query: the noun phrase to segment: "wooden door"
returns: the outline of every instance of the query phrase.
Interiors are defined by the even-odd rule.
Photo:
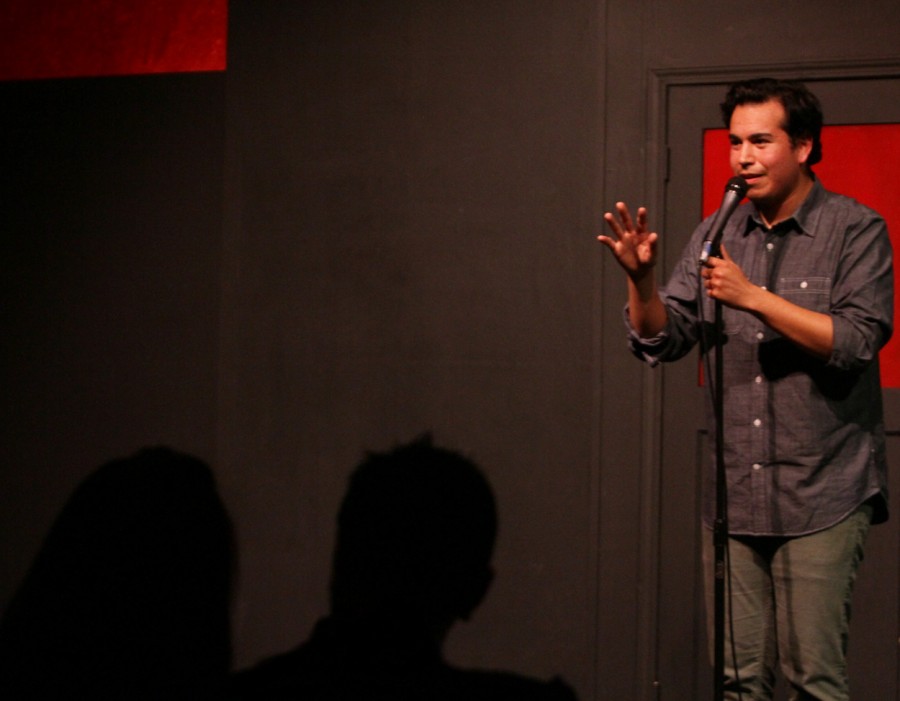
[[[660,699],[700,701],[712,698],[713,683],[708,657],[700,544],[700,478],[708,453],[703,411],[703,391],[698,382],[698,364],[695,357],[662,369],[660,416],[660,468],[654,498],[659,526],[649,546],[656,549],[658,570],[656,675]],[[854,699],[900,700],[898,689],[898,595],[900,548],[900,389],[885,389],[893,516],[889,522],[872,530],[855,592],[851,637],[850,668]],[[652,224],[663,234],[662,273],[666,277],[702,214],[702,155],[704,130],[721,126],[718,106],[730,81],[751,76],[722,74],[715,76],[660,76],[659,92],[661,112],[660,180],[658,212],[651,212]],[[900,123],[900,79],[894,69],[880,69],[868,75],[851,75],[837,68],[806,79],[807,84],[821,98],[827,124]],[[884,182],[890,187],[892,164],[873,159],[872,168],[884,170]],[[830,158],[826,142],[823,159]],[[779,77],[797,77],[786,72]]]

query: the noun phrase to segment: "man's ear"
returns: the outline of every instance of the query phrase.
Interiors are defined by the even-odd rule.
[[[806,165],[813,148],[813,140],[810,138],[799,138],[794,140],[793,149],[799,165]]]

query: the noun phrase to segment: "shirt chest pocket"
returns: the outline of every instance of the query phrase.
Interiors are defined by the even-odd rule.
[[[830,306],[830,301],[832,281],[830,277],[818,277],[808,276],[806,277],[787,277],[779,278],[776,294],[793,303],[806,309],[819,312],[827,312]]]

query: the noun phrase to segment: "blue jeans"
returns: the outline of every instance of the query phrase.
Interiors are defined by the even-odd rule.
[[[791,701],[848,701],[850,697],[846,661],[852,590],[871,520],[872,507],[864,505],[846,519],[829,529],[803,537],[730,537],[728,543],[730,570],[730,598],[726,579],[725,698],[729,700],[760,701],[771,699],[778,665],[791,690]],[[704,562],[706,573],[710,650],[712,654],[713,589],[712,570],[714,555],[711,532],[704,528]],[[737,666],[732,653],[730,624],[734,630]]]

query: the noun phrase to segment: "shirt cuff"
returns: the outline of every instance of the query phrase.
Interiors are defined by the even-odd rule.
[[[874,347],[875,341],[865,336],[849,322],[840,316],[832,314],[833,326],[833,347],[831,355],[827,362],[829,366],[845,371],[860,372],[878,357],[880,346]]]
[[[652,367],[656,366],[661,362],[659,357],[664,352],[669,340],[669,333],[664,329],[652,337],[645,338],[640,336],[630,323],[627,305],[624,311],[624,319],[628,334],[628,347],[632,354]]]

